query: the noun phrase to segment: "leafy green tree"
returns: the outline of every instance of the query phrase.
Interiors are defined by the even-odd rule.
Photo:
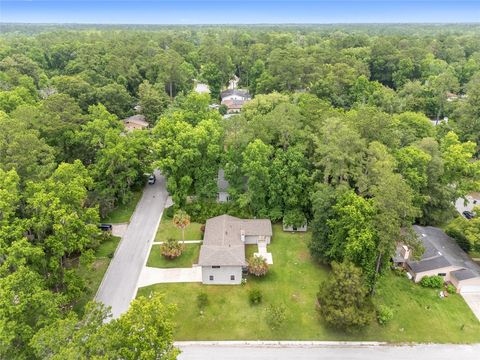
[[[351,331],[366,326],[371,323],[374,317],[374,309],[368,294],[368,288],[365,286],[361,270],[350,263],[338,263],[334,262],[332,265],[332,272],[330,277],[320,285],[320,289],[317,295],[317,299],[319,307],[319,312],[322,317],[329,326],[343,330]]]
[[[0,356],[5,359],[9,359],[32,358],[33,352],[29,344],[31,339],[41,328],[50,324],[61,316],[61,310],[64,300],[61,294],[51,292],[46,287],[44,279],[38,274],[25,266],[21,266],[14,272],[0,278]]]
[[[164,305],[162,297],[157,294],[150,298],[141,297],[133,301],[128,311],[119,318],[106,323],[109,313],[102,305],[90,303],[87,307],[84,316],[80,319],[72,312],[64,319],[59,320],[39,331],[33,338],[31,343],[37,357],[44,359],[62,359],[74,357],[89,358],[107,358],[162,360],[175,360],[180,351],[173,344],[173,317],[176,310],[174,305]]]
[[[203,66],[202,67],[200,76],[203,81],[206,81],[209,86],[211,98],[214,100],[218,100],[220,96],[220,92],[224,84],[220,70],[216,64],[212,63],[208,63]]]
[[[360,176],[363,158],[366,146],[365,140],[361,138],[359,134],[341,119],[331,119],[321,128],[321,135],[318,140],[315,158],[317,167],[322,171],[324,182],[333,185],[352,181]]]
[[[268,208],[268,187],[270,183],[270,163],[273,150],[271,146],[264,143],[258,139],[248,144],[243,154],[242,172],[247,178],[247,190],[240,196],[239,201],[241,207],[250,208],[255,215],[260,216],[265,216]]]
[[[153,125],[155,123],[166,108],[168,104],[168,98],[163,89],[163,84],[159,84],[151,85],[146,79],[139,87],[139,104],[141,107],[141,111],[145,116],[148,122]]]
[[[127,91],[125,87],[119,84],[115,83],[113,84],[109,84],[97,89],[96,97],[100,103],[104,105],[109,112],[114,114],[122,118],[126,116],[128,112],[133,106],[133,100],[131,96]]]
[[[394,117],[396,126],[400,137],[400,145],[403,147],[411,144],[420,139],[434,136],[434,128],[430,121],[424,114],[411,112],[405,112]]]

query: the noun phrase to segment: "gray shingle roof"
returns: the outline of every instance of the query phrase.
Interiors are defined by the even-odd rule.
[[[251,95],[247,92],[249,91],[238,89],[228,89],[221,92],[221,98],[232,95],[236,95],[244,97],[247,99],[251,99]]]
[[[451,272],[451,275],[455,277],[458,280],[465,280],[478,277],[478,275],[471,270],[469,269],[460,269],[462,270],[458,270]]]
[[[414,229],[426,249],[420,261],[407,261],[408,266],[416,273],[438,269],[445,267],[452,266],[461,269],[467,269],[475,275],[480,277],[480,266],[475,263],[458,245],[455,240],[446,235],[441,229],[429,226],[425,227],[414,225]]]
[[[443,268],[448,267],[452,265],[444,256],[438,256],[431,258],[418,261],[408,261],[407,264],[415,273],[419,273]]]
[[[200,252],[199,265],[206,266],[219,265],[230,266],[246,265],[245,256],[245,245],[241,238],[241,231],[244,231],[245,235],[272,236],[272,228],[270,220],[266,219],[242,219],[227,215],[221,215],[207,220],[205,227],[205,231],[203,243]]]

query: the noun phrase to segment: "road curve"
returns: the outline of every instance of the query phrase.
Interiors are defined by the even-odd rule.
[[[469,360],[480,360],[480,344],[470,345],[438,345],[434,344],[424,345],[393,345],[365,343],[325,342],[272,342],[250,342],[246,343],[218,342],[208,344],[200,342],[179,342],[175,344],[183,351],[177,359],[182,360],[312,360],[387,360],[421,359],[426,360],[450,360],[454,359]]]
[[[130,220],[130,224],[122,239],[106,272],[95,297],[95,300],[111,307],[112,317],[117,318],[123,313],[128,310],[130,302],[136,297],[137,287],[137,283],[142,269],[145,265],[149,251],[155,236],[163,212],[167,197],[166,182],[165,178],[156,172],[157,182],[152,185],[146,185],[142,196]]]

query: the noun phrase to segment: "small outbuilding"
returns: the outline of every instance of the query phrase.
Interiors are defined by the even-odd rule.
[[[130,132],[130,131],[137,130],[142,130],[148,127],[149,123],[145,120],[145,116],[143,115],[138,114],[129,117],[121,121],[125,124],[124,125],[126,130]]]

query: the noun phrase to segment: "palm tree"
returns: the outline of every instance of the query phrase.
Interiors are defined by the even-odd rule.
[[[182,241],[185,241],[184,232],[185,228],[190,224],[190,216],[184,211],[182,210],[178,210],[180,211],[176,212],[173,218],[173,222],[176,227],[182,230]]]

